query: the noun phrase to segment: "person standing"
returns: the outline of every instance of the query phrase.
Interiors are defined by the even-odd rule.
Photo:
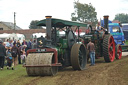
[[[6,52],[5,45],[4,47],[2,43],[4,42],[0,39],[0,66],[1,70],[2,70],[4,66],[4,62],[6,54]]]
[[[22,45],[26,45],[27,47],[27,43],[25,39],[24,39],[22,43]],[[27,48],[26,46],[25,52],[27,52]]]
[[[18,63],[21,64],[20,52],[20,50],[19,50],[18,59]],[[19,40],[18,39],[17,44],[18,49],[21,49],[20,48],[21,44]]]
[[[10,47],[9,46],[6,53],[7,57],[6,55],[7,65],[7,69],[11,69],[10,68],[12,64],[12,56]]]
[[[27,47],[25,52],[27,52],[27,50],[32,49],[32,39],[30,39],[27,43]]]
[[[37,42],[35,38],[32,43],[32,49],[33,49],[37,48]]]
[[[31,49],[32,47],[32,39],[30,39],[30,40],[27,44],[27,49]]]
[[[27,45],[27,43],[25,39],[24,39],[22,43],[22,45]]]
[[[17,44],[18,49],[21,45],[20,41],[18,39]]]
[[[21,61],[22,59],[22,64],[25,64],[26,53],[25,50],[26,46],[24,45],[22,50]]]
[[[25,50],[27,46],[28,45],[23,45],[19,47],[20,55],[22,62],[23,65],[25,62],[26,54]],[[24,62],[23,63],[23,61],[24,61]]]
[[[6,47],[12,47],[13,46],[13,42],[14,41],[10,40],[6,43]]]
[[[14,70],[14,66],[15,66],[19,63],[17,62],[18,60],[17,54],[18,55],[19,54],[19,50],[17,46],[16,47],[16,43],[13,43],[13,46],[11,50],[12,56],[12,63],[13,61],[12,66],[12,70]]]
[[[91,40],[90,38],[88,45],[87,43],[87,48],[89,51],[90,56],[91,64],[90,66],[94,66],[95,64],[95,48],[94,44]]]

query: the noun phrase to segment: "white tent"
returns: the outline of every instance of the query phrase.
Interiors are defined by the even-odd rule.
[[[15,41],[19,40],[21,44],[25,38],[26,37],[22,34],[17,34],[13,33],[9,35],[6,39],[17,40]]]
[[[0,34],[0,39],[2,39],[3,41],[7,41],[6,40],[10,35],[11,34],[4,33],[2,34]]]
[[[85,35],[85,32],[81,32],[79,35],[81,36]],[[78,32],[77,34],[75,31],[75,35],[78,36]]]
[[[46,33],[33,33],[32,36],[32,38],[38,38],[42,36],[45,37],[46,35]]]

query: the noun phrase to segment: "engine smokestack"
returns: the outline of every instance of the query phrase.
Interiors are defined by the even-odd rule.
[[[105,33],[108,34],[108,20],[109,16],[107,15],[105,15],[104,18],[104,23]]]
[[[51,20],[52,16],[45,16],[46,18],[46,34],[47,42],[47,46],[51,46],[51,32],[52,24],[51,22],[52,18]]]

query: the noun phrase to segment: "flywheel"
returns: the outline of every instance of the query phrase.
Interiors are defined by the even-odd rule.
[[[86,49],[84,45],[79,43],[75,43],[72,47],[71,52],[71,64],[74,70],[84,70],[87,62],[87,53]]]

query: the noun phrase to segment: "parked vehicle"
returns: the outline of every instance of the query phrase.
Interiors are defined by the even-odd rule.
[[[109,33],[113,36],[116,47],[117,46],[121,45],[122,52],[123,51],[128,51],[128,45],[125,45],[125,40],[126,42],[125,38],[122,26],[120,23],[113,23],[109,20],[108,24],[109,30],[108,28]],[[101,21],[101,26],[104,26],[104,20]]]
[[[118,24],[120,23],[109,23],[108,25],[109,27],[109,31],[111,35],[113,35],[116,46],[117,44],[124,45],[125,41],[124,36],[124,32],[123,34],[122,27]]]
[[[127,41],[128,39],[128,23],[122,23],[122,29],[124,33],[124,37]]]

